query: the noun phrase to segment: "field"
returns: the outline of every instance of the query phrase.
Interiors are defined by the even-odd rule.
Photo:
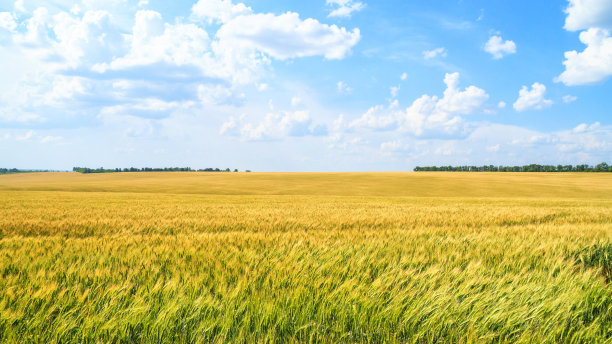
[[[123,173],[109,174],[37,173],[0,176],[0,342],[15,343],[228,343],[280,342],[353,343],[498,343],[612,343],[612,183],[612,174],[575,173],[182,173]]]

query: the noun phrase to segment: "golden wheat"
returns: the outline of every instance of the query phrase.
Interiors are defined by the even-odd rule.
[[[585,343],[612,342],[612,291],[604,276],[607,253],[593,265],[575,259],[577,253],[597,247],[609,248],[612,237],[612,179],[606,174],[477,174],[457,173],[285,174],[125,173],[92,176],[68,173],[0,176],[0,342],[81,343],[116,342],[168,343],[283,342],[454,342]]]

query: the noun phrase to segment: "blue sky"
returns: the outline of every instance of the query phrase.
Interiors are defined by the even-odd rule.
[[[157,166],[225,167],[263,171],[368,171],[411,170],[415,165],[560,164],[612,162],[612,80],[612,3],[607,0],[512,1],[411,1],[325,0],[308,2],[209,0],[168,2],[155,0],[63,1],[16,0],[0,3],[0,165],[6,167],[64,169],[80,166],[98,167]]]

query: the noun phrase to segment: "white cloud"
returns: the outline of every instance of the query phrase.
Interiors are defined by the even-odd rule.
[[[25,54],[35,73],[23,74],[24,78],[9,91],[0,95],[0,101],[6,104],[0,108],[0,120],[15,122],[67,118],[77,115],[95,117],[105,108],[116,106],[128,107],[146,100],[182,103],[166,110],[165,116],[178,109],[200,104],[204,106],[232,105],[241,107],[245,102],[245,86],[251,85],[263,92],[268,86],[258,81],[268,72],[268,67],[273,61],[318,55],[330,59],[340,59],[348,55],[360,38],[359,30],[323,24],[313,19],[300,19],[297,13],[287,13],[279,15],[255,13],[242,3],[233,4],[230,0],[201,0],[192,9],[191,22],[179,19],[171,20],[154,11],[140,10],[133,4],[129,6],[122,0],[115,0],[102,3],[89,0],[64,10],[55,6],[41,7],[17,16],[10,13],[0,13],[0,26],[12,31],[1,34],[12,38],[14,54]],[[219,24],[203,28],[203,23]],[[131,15],[134,25],[127,27]]]
[[[612,147],[612,141],[610,141],[610,137],[612,137],[612,128],[609,126],[602,126],[598,121],[590,125],[586,124],[582,124],[571,130],[558,132],[553,134],[553,141],[560,152],[578,155],[586,155],[594,153],[602,153],[609,152]]]
[[[597,83],[606,79],[612,75],[612,38],[609,31],[597,28],[592,28],[588,30],[580,33],[580,41],[587,46],[583,52],[571,51],[565,52],[566,59],[563,63],[565,66],[565,71],[554,80],[557,82],[562,82],[566,85],[571,86]]]
[[[13,31],[17,28],[17,24],[14,17],[12,13],[6,12],[0,12],[0,29],[5,29],[9,31]]]
[[[366,128],[374,130],[387,130],[394,129],[398,127],[399,118],[400,114],[390,111],[382,105],[378,105],[369,109],[359,118],[349,123],[349,128]]]
[[[343,81],[339,81],[336,86],[337,86],[337,89],[338,93],[344,94],[348,94],[351,93],[353,89],[350,87],[345,83]]]
[[[492,152],[497,152],[499,151],[501,146],[500,144],[495,144],[497,145],[488,146],[486,149],[487,151]]]
[[[507,102],[501,101],[498,104],[498,108],[501,109],[505,108],[507,104],[505,103]]]
[[[18,0],[14,2],[14,7],[16,11],[21,12],[26,12],[26,10],[24,4],[24,0]]]
[[[192,8],[192,18],[199,20],[203,20],[211,24],[215,22],[218,23],[225,23],[238,16],[243,15],[248,15],[252,13],[252,9],[241,3],[234,5],[231,0],[199,0]]]
[[[112,106],[110,107],[106,107],[101,110],[97,117],[100,120],[107,126],[114,127],[122,131],[124,137],[149,137],[153,135],[155,131],[155,125],[153,118],[149,118],[142,116],[133,116],[130,106]]]
[[[343,131],[346,127],[346,122],[344,119],[344,115],[342,114],[340,114],[337,119],[334,120],[331,127],[332,131],[336,132],[336,134]]]
[[[40,142],[43,143],[47,143],[59,141],[63,140],[63,137],[59,136],[46,136],[42,138],[41,138]]]
[[[219,132],[222,135],[238,136],[239,134],[239,121],[238,121],[232,116],[225,122],[222,125]]]
[[[30,139],[34,136],[35,132],[32,130],[30,130],[25,133],[25,134],[20,136],[16,136],[15,139],[19,141],[26,141]]]
[[[504,41],[502,37],[495,35],[490,38],[484,46],[484,50],[492,55],[494,59],[500,59],[507,55],[516,53],[516,45],[513,41],[509,40]]]
[[[23,111],[12,106],[3,107],[5,108],[0,107],[0,121],[13,122],[17,123],[40,122],[44,122],[44,119],[40,115],[27,111]]]
[[[545,99],[546,86],[537,82],[532,85],[531,90],[529,90],[527,86],[523,86],[519,92],[519,96],[517,100],[513,105],[514,109],[519,112],[530,110],[540,110],[549,107],[553,104],[553,100]]]
[[[392,140],[394,141],[389,141],[381,143],[380,148],[383,151],[397,151],[403,148],[404,148],[401,140]]]
[[[167,102],[153,98],[148,98],[135,101],[128,104],[115,105],[103,107],[100,112],[103,115],[112,115],[116,116],[127,115],[134,117],[147,118],[162,118],[166,112],[177,109],[187,107],[190,105],[178,102]]]
[[[400,79],[403,81],[407,79],[408,78],[408,74],[404,72],[404,73],[401,74]]]
[[[327,135],[327,128],[323,125],[315,125],[312,120],[308,111],[304,110],[299,111],[272,113],[268,113],[263,120],[256,124],[250,123],[245,123],[243,116],[237,120],[233,117],[223,123],[219,133],[223,135],[237,136],[244,140],[249,141],[268,140],[281,139],[287,137],[320,136]]]
[[[88,66],[106,61],[116,55],[124,52],[123,38],[119,29],[113,22],[113,17],[108,11],[90,11],[85,12],[81,18],[75,17],[65,12],[53,16],[53,32],[58,42],[51,43],[54,48],[55,52],[62,55],[67,64],[61,68],[76,68],[83,65]]]
[[[574,128],[573,131],[575,133],[579,133],[584,132],[588,129],[588,125],[586,123],[582,123]]]
[[[576,96],[570,95],[566,95],[562,97],[563,102],[566,103],[571,103],[577,100],[578,98]]]
[[[288,12],[277,16],[273,14],[256,14],[237,17],[223,25],[217,33],[219,47],[226,51],[244,51],[247,55],[257,51],[266,54],[276,59],[283,60],[300,57],[315,56],[323,56],[327,59],[342,59],[351,53],[351,49],[360,39],[360,29],[347,30],[334,25],[323,24],[314,19],[300,19],[298,13]]]
[[[390,138],[388,133],[383,137],[377,153],[387,161],[396,159],[400,161],[413,161],[421,165],[439,165],[443,164],[460,165],[485,164],[506,164],[510,161],[514,165],[521,165],[536,162],[547,164],[557,164],[598,163],[609,158],[609,152],[612,147],[612,126],[603,126],[598,123],[590,124],[582,124],[572,130],[566,130],[551,132],[540,132],[510,125],[482,123],[471,123],[476,126],[470,134],[464,137],[442,140],[435,138],[413,138],[405,136]]]
[[[595,131],[601,128],[601,124],[598,122],[596,122],[590,125],[583,123],[575,127],[572,131],[572,132],[577,133],[583,133],[589,131]]]
[[[612,3],[608,0],[569,0],[569,5],[565,11],[567,15],[564,29],[571,31],[583,30],[596,27],[608,29],[612,29]]]
[[[447,52],[445,48],[444,47],[440,47],[432,50],[427,50],[422,52],[424,59],[429,60],[429,59],[433,59],[439,57],[445,57],[447,56]]]
[[[484,9],[481,8],[480,11],[480,13],[476,20],[477,21],[481,21],[483,20],[485,16],[485,12]]]
[[[294,107],[300,106],[302,103],[302,99],[300,97],[294,96],[291,100],[291,106]]]
[[[612,132],[612,127],[603,127],[598,122],[591,125],[581,124],[573,129],[547,133],[532,131],[522,128],[503,125],[493,125],[501,129],[478,132],[489,141],[495,141],[508,144],[503,146],[512,151],[514,156],[527,156],[531,159],[536,158],[545,163],[557,163],[561,161],[583,161],[592,158],[591,154],[599,155],[608,151],[612,146],[610,139]]]
[[[437,135],[444,136],[460,134],[464,128],[461,115],[467,115],[483,111],[483,106],[490,96],[485,91],[475,86],[470,86],[461,91],[459,87],[459,73],[445,74],[444,82],[447,87],[442,98],[435,96],[424,95],[414,101],[411,106],[400,111],[398,103],[394,102],[387,108],[380,105],[371,108],[363,115],[349,124],[349,128],[356,129],[391,130],[395,129],[418,136],[427,135]]]
[[[555,79],[555,82],[562,82],[568,86],[592,84],[603,81],[612,75],[612,38],[609,31],[612,27],[612,2],[605,0],[569,0],[569,5],[565,11],[567,15],[564,28],[569,31],[587,30],[580,33],[579,39],[586,47],[583,52],[571,51],[565,52],[565,71]]]
[[[398,95],[400,88],[399,84],[398,86],[396,86],[390,87],[390,93],[392,98],[398,97],[396,96]]]
[[[350,17],[353,12],[357,12],[363,10],[366,5],[361,2],[352,0],[326,0],[326,5],[336,7],[327,17]]]
[[[130,50],[125,56],[115,59],[108,65],[103,65],[97,68],[100,72],[108,68],[115,70],[122,70],[134,67],[151,65],[157,63],[164,63],[175,66],[196,66],[207,74],[212,74],[216,76],[221,76],[219,70],[215,73],[209,70],[216,65],[210,55],[210,40],[208,34],[201,28],[193,24],[180,24],[172,25],[164,23],[160,13],[149,10],[139,10],[135,16],[135,20],[130,39]]]
[[[469,86],[463,91],[460,90],[459,85],[459,73],[445,74],[444,82],[448,88],[444,91],[444,97],[438,101],[436,105],[439,111],[454,114],[464,115],[473,113],[479,110],[489,97],[484,90],[474,86]]]
[[[239,106],[245,103],[245,94],[219,84],[202,84],[198,86],[198,97],[201,102],[205,104],[222,105],[230,105]]]
[[[70,12],[71,14],[75,15],[79,15],[82,11],[81,5],[80,7],[79,4],[75,4],[75,5],[71,7]]]
[[[51,41],[48,34],[51,32],[50,25],[52,25],[50,16],[47,9],[43,7],[40,7],[35,10],[30,18],[25,21],[26,27],[26,33],[21,33],[15,36],[15,41],[31,48],[41,48],[50,45]]]

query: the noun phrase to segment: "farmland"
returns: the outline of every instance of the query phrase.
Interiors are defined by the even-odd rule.
[[[158,172],[87,175],[72,173],[31,173],[0,176],[0,342],[81,343],[114,342],[170,343],[281,342],[454,342],[595,343],[612,342],[612,174],[587,173],[238,173]]]

